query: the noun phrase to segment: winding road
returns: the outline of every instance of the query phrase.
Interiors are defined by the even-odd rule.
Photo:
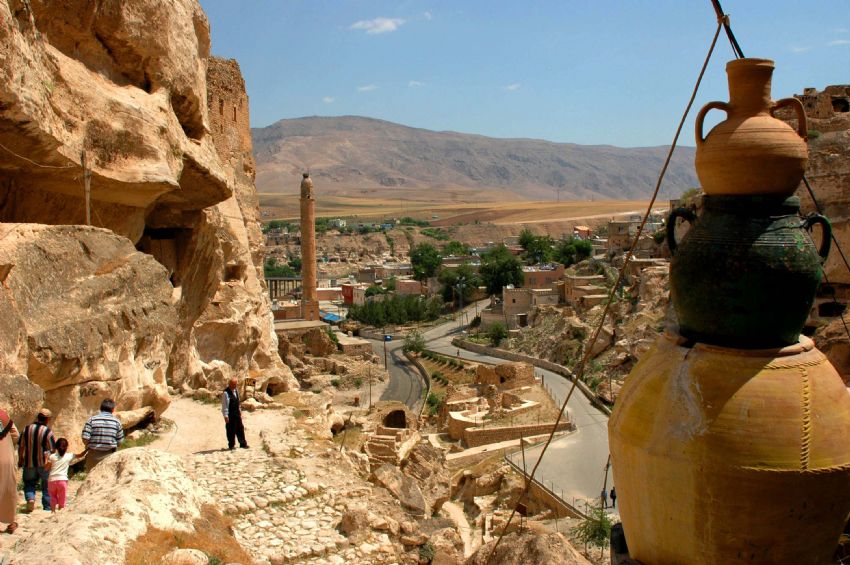
[[[568,415],[577,427],[576,432],[556,439],[551,443],[534,477],[576,508],[582,509],[581,500],[598,500],[604,484],[608,454],[607,415],[597,409],[577,388],[567,406]],[[405,358],[401,350],[402,343],[398,341],[387,343],[390,362],[390,382],[380,400],[400,400],[412,408],[418,410],[423,399],[425,384],[415,367]],[[448,355],[459,356],[465,359],[490,363],[502,363],[506,360],[459,349],[451,344],[451,340],[461,333],[458,321],[442,324],[423,333],[428,349]],[[562,404],[568,393],[571,382],[558,374],[535,367],[535,374],[541,377],[558,404]],[[530,471],[540,456],[543,446],[536,446],[526,451],[526,468]],[[383,343],[372,341],[375,353],[383,356]],[[515,453],[512,460],[522,469],[521,453]],[[613,483],[609,474],[606,487],[609,491]]]

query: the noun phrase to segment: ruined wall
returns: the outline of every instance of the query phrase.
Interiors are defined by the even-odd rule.
[[[802,101],[808,120],[810,154],[806,174],[825,215],[831,220],[834,234],[846,256],[850,261],[850,180],[850,85],[833,85],[819,91],[813,88],[807,88],[802,95],[795,95]],[[818,324],[822,324],[813,337],[818,348],[823,351],[845,380],[850,382],[850,345],[843,323],[835,311],[820,311],[820,303],[836,301],[845,305],[850,303],[850,274],[838,250],[834,246],[825,265],[826,276],[830,284],[821,286],[814,314]],[[805,186],[801,184],[796,193],[800,198],[804,214],[815,212],[816,208]],[[796,128],[796,118],[790,113],[784,111],[777,114]],[[850,319],[850,312],[844,311],[845,319]]]

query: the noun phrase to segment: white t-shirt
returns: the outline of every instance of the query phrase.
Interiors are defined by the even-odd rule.
[[[60,456],[58,452],[54,453],[49,456],[49,461],[52,463],[48,478],[48,482],[53,481],[67,481],[70,464],[74,457],[74,454],[69,451],[63,456]]]

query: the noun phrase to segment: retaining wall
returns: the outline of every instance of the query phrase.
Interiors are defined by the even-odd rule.
[[[475,447],[488,444],[501,442],[536,435],[548,433],[552,430],[554,422],[520,425],[512,426],[504,426],[485,428],[466,428],[463,432],[463,444],[467,447]],[[573,423],[566,421],[560,421],[555,431],[569,431],[574,429]]]

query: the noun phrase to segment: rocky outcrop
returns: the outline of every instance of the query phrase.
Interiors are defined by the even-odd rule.
[[[30,563],[60,563],[70,565],[97,563],[123,563],[126,548],[149,528],[171,531],[192,532],[194,522],[201,514],[201,508],[208,496],[196,486],[186,473],[180,460],[174,455],[144,448],[137,448],[118,452],[105,460],[90,472],[74,498],[73,505],[54,517],[46,514],[11,548],[11,562]]]
[[[133,286],[157,286],[167,297],[171,317],[155,327],[132,326],[137,349],[117,347],[118,334],[105,337],[104,348],[122,352],[118,359],[101,359],[102,367],[122,367],[108,377],[89,377],[101,348],[94,338],[106,328],[121,328],[152,316],[148,310],[101,310],[96,323],[84,312],[38,309],[55,305],[32,299],[27,312],[0,320],[0,375],[25,374],[40,386],[68,373],[76,376],[47,391],[47,405],[67,406],[56,418],[56,426],[72,426],[107,393],[124,397],[130,409],[146,404],[161,412],[166,393],[138,393],[155,373],[176,387],[218,387],[222,363],[239,379],[254,378],[259,390],[286,391],[297,386],[290,370],[280,361],[269,302],[262,277],[262,247],[245,88],[236,62],[209,58],[209,26],[197,0],[146,0],[130,3],[63,2],[0,0],[0,221],[62,225],[86,223],[83,163],[91,173],[91,224],[128,238],[113,258],[120,264],[138,262],[133,247],[156,259],[137,281],[95,272],[97,285],[120,284],[96,292],[133,301]],[[79,316],[77,350],[63,352],[65,365],[51,359],[46,367],[28,322],[29,355],[22,353],[20,319]],[[56,254],[52,283],[57,289],[72,290],[77,270],[70,262],[81,253],[70,243],[67,256]],[[0,280],[18,276],[35,277],[31,270],[9,275],[9,265],[0,259]],[[79,391],[72,388],[89,379],[100,384]],[[39,334],[52,335],[48,328],[39,328]],[[83,244],[84,264],[90,259]],[[0,295],[0,307],[10,300]]]
[[[517,563],[521,563],[529,565],[590,565],[590,561],[584,558],[561,534],[549,532],[545,528],[532,523],[529,528],[505,535],[491,557],[496,541],[491,541],[484,545],[466,561],[467,565],[511,565]]]
[[[85,419],[97,410],[102,398],[113,397],[119,411],[150,407],[159,415],[169,405],[169,399],[165,377],[177,317],[172,300],[172,288],[164,275],[164,268],[151,257],[135,250],[130,241],[105,229],[80,226],[48,226],[37,224],[0,224],[0,263],[13,265],[4,282],[7,300],[15,307],[3,313],[4,323],[21,328],[16,342],[4,352],[17,351],[15,359],[25,358],[25,364],[16,363],[13,368],[27,374],[29,385],[19,379],[4,378],[4,383],[17,383],[1,394],[18,394],[29,399],[26,403],[33,414],[38,408],[38,393],[31,390],[32,383],[44,391],[44,404],[53,411],[56,431],[75,441]]]

